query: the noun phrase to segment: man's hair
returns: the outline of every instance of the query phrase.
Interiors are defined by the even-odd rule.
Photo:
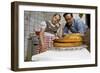
[[[73,16],[73,14],[71,13],[64,13],[63,16],[64,17],[69,14],[70,14],[72,18]]]
[[[60,19],[61,17],[61,15],[57,13],[56,13],[52,16],[55,17],[53,16],[59,15]]]

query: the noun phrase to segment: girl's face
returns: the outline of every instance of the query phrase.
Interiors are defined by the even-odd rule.
[[[55,24],[59,23],[60,19],[60,16],[58,15],[54,16],[53,15],[52,22],[54,24]]]

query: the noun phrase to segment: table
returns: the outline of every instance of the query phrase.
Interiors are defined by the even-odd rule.
[[[78,49],[74,49],[60,50],[56,50],[54,49],[48,50],[45,52],[35,55],[32,56],[32,61],[61,61],[62,60],[63,61],[74,60],[78,60],[82,59],[80,60],[85,59],[90,59],[91,58],[90,53],[85,47]]]

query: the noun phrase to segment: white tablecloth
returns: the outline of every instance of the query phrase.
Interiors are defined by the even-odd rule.
[[[32,56],[32,61],[61,61],[62,60],[63,61],[74,60],[78,60],[82,59],[80,60],[85,59],[90,59],[90,56],[91,58],[89,51],[85,48],[81,48],[83,49],[79,49],[67,50],[49,50],[45,52],[35,55]]]

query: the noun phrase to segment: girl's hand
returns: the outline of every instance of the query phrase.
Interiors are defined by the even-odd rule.
[[[45,45],[43,44],[41,45],[40,46],[40,51],[38,52],[42,53],[40,52],[45,52],[47,49]]]

